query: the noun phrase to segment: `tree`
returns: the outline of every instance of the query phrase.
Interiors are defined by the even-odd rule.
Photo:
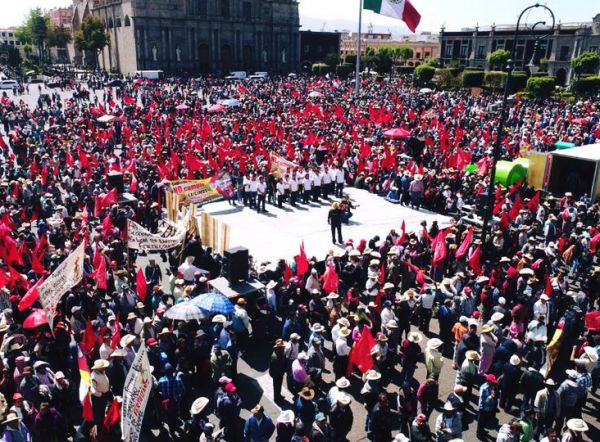
[[[18,49],[13,46],[6,44],[0,44],[0,60],[5,63],[9,66],[14,68],[18,67],[21,63],[21,58]]]
[[[530,77],[527,81],[527,89],[529,93],[532,97],[539,98],[546,98],[550,96],[553,92],[555,87],[556,82],[554,77]]]
[[[498,90],[504,87],[505,82],[507,77],[507,73],[500,71],[485,71],[484,82],[485,86],[490,88],[493,90]]]
[[[575,91],[578,96],[591,97],[595,96],[600,90],[600,76],[586,76],[588,77],[581,78],[574,82],[573,86]]]
[[[600,65],[600,57],[597,53],[593,52],[582,52],[579,56],[575,58],[571,61],[571,65],[574,71],[579,78],[583,74],[594,74],[597,70]]]
[[[416,82],[421,85],[425,85],[432,80],[436,72],[436,69],[426,64],[424,64],[415,68],[413,75]]]
[[[48,31],[47,41],[48,47],[56,47],[61,48],[66,46],[71,40],[71,35],[68,29],[63,26],[51,26]]]
[[[324,63],[328,64],[332,69],[336,69],[335,68],[340,62],[340,58],[338,54],[336,53],[330,53],[326,55],[324,59]]]
[[[89,51],[94,53],[95,57],[94,56],[95,67],[98,67],[98,55],[101,50],[110,43],[110,36],[104,28],[104,26],[100,18],[95,16],[88,16],[82,21],[80,30],[75,33],[74,38],[74,43],[76,48],[81,51]]]
[[[494,68],[503,69],[503,68],[509,59],[510,55],[510,51],[503,49],[499,49],[489,54],[487,59],[490,65],[490,68]]]
[[[466,88],[481,87],[483,83],[484,77],[484,71],[464,71],[462,74],[462,86]]]
[[[414,52],[412,48],[408,46],[401,46],[397,48],[398,50],[399,57],[406,63],[407,59],[412,59]]]
[[[37,48],[40,61],[43,61],[45,52],[45,45],[50,25],[50,20],[46,13],[43,12],[41,8],[35,8],[30,10],[24,24],[16,30],[16,37],[23,43],[28,43],[33,45]]]

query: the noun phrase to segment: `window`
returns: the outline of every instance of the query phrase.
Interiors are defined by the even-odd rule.
[[[590,46],[589,49],[590,52],[598,53],[598,46]]]
[[[484,45],[479,45],[477,51],[477,57],[478,59],[482,59],[485,58],[486,48],[486,46]]]
[[[126,15],[124,21],[124,25],[125,27],[129,27],[131,24],[131,22],[129,16]]]
[[[416,52],[416,59],[421,59],[421,54],[420,52]]]
[[[112,18],[109,18],[108,23],[108,28],[111,29],[113,28],[113,22]]]
[[[430,57],[430,52],[425,52],[424,56],[426,60],[427,59]]]
[[[496,44],[496,49],[504,49],[505,45],[505,40],[498,40]]]
[[[8,35],[9,37],[13,37],[13,33],[11,32],[9,32]]]
[[[452,46],[449,41],[448,43],[447,41],[445,49],[445,57],[448,58],[452,58]]]
[[[466,44],[462,43],[460,49],[460,55],[459,53],[460,58],[467,58],[469,54],[468,53],[468,44]]]
[[[251,20],[252,18],[252,3],[247,1],[243,3],[243,16],[245,20]]]
[[[225,18],[229,18],[230,16],[230,7],[229,0],[221,0],[221,16]]]
[[[560,49],[559,56],[559,60],[563,61],[568,60],[570,50],[569,46],[561,46]]]
[[[118,16],[115,20],[115,27],[119,28],[120,26],[121,28],[121,18],[119,17]]]
[[[196,11],[197,15],[202,16],[206,16],[207,14],[207,0],[196,0]]]

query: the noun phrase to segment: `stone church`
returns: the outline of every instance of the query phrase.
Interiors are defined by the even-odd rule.
[[[262,71],[273,73],[287,73],[297,71],[299,64],[299,17],[297,0],[74,0],[73,29],[77,30],[85,17],[90,14],[100,17],[110,35],[111,43],[102,52],[99,57],[101,67],[109,71],[131,74],[138,70],[162,70],[168,73],[195,73],[223,75],[233,70]],[[78,54],[80,62],[85,62],[86,54]]]

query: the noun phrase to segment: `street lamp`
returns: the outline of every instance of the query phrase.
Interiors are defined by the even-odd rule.
[[[521,20],[525,13],[533,9],[540,8],[544,9],[550,14],[552,21],[551,27],[545,35],[535,38],[534,48],[531,60],[527,65],[532,75],[539,71],[539,63],[537,59],[539,45],[539,41],[547,37],[553,32],[555,24],[555,18],[552,10],[545,5],[537,3],[524,9],[520,14],[518,18],[513,38],[513,43],[510,50],[510,55],[507,64],[507,75],[504,90],[499,124],[497,138],[493,148],[493,158],[488,189],[482,229],[482,243],[486,248],[486,242],[495,203],[495,186],[496,166],[500,156],[503,134],[504,125],[506,120],[509,86],[512,75],[513,67],[513,59],[514,49],[516,45],[519,28]],[[538,24],[544,24],[544,22],[536,22],[531,29],[532,33]]]

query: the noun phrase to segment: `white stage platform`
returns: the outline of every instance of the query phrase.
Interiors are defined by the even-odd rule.
[[[333,200],[328,204],[313,203],[292,208],[289,204],[284,204],[283,209],[267,204],[268,213],[258,213],[253,209],[231,206],[226,200],[208,204],[201,209],[214,216],[220,221],[228,224],[231,228],[230,247],[241,246],[247,247],[255,262],[268,261],[274,262],[282,258],[289,260],[299,253],[300,244],[304,240],[306,255],[322,259],[328,251],[342,246],[332,244],[330,228],[327,222],[327,215]],[[357,245],[360,239],[369,239],[378,234],[383,239],[392,227],[398,231],[404,219],[407,232],[420,230],[420,221],[426,220],[429,226],[435,219],[442,228],[451,224],[451,218],[423,210],[417,211],[398,204],[389,203],[383,198],[363,190],[347,187],[344,191],[349,195],[354,205],[360,205],[354,212],[349,225],[342,225],[343,241],[352,238]]]

